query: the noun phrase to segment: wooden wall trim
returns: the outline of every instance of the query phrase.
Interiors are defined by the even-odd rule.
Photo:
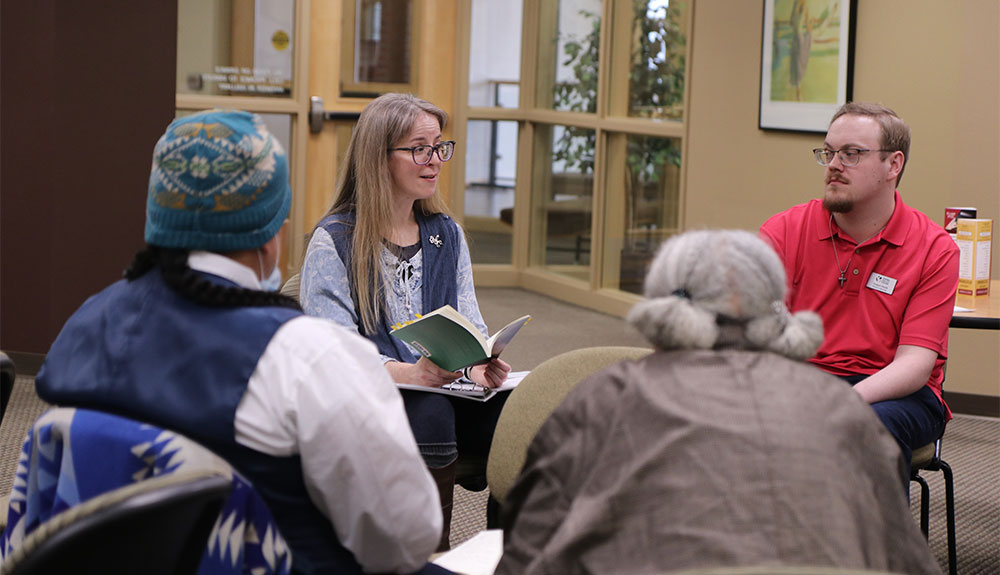
[[[1000,397],[986,395],[944,391],[943,396],[945,401],[954,413],[983,416],[996,417],[1000,417]]]
[[[45,354],[26,352],[5,351],[5,353],[14,364],[17,375],[36,376],[46,356]]]

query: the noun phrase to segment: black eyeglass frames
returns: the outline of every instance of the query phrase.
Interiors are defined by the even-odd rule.
[[[442,162],[447,162],[453,157],[456,141],[443,141],[433,145],[422,145],[411,147],[404,147],[390,148],[389,151],[410,151],[414,164],[421,165],[427,165],[431,160],[435,151]]]

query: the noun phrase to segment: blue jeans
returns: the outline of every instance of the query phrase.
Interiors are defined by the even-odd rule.
[[[945,425],[945,407],[927,385],[907,397],[882,401],[870,405],[900,446],[908,469],[911,462],[913,449],[919,448],[938,439],[943,432]],[[853,385],[865,379],[865,375],[841,377]]]
[[[496,424],[509,392],[500,392],[486,402],[481,402],[428,392],[401,390],[407,416],[420,451],[428,467],[433,469],[444,467],[455,461],[459,453],[473,455],[488,455]]]

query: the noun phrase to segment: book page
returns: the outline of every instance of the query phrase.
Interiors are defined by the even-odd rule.
[[[464,575],[492,575],[501,559],[503,551],[503,532],[499,529],[482,531],[453,549],[436,558],[433,563],[439,566]]]
[[[506,380],[498,389],[498,391],[512,390],[517,387],[522,380],[531,372],[529,371],[510,371]]]
[[[490,350],[491,357],[498,357],[514,337],[525,324],[531,320],[531,315],[526,315],[511,322],[492,336],[487,342],[487,349]]]

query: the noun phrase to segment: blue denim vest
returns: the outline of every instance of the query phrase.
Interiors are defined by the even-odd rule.
[[[420,239],[423,262],[422,308],[418,313],[425,314],[447,304],[457,309],[457,273],[461,231],[451,218],[442,214],[424,215],[416,211],[416,219],[420,229]],[[329,215],[317,225],[329,234],[340,257],[350,275],[355,214],[351,212]],[[406,363],[415,363],[420,357],[411,352],[404,343],[390,335],[391,329],[388,318],[383,317],[377,333],[365,334],[359,325],[359,331],[376,344],[380,353]],[[353,277],[350,282],[355,309],[359,310]]]
[[[158,268],[131,282],[121,280],[88,299],[67,322],[51,348],[36,379],[37,393],[47,402],[106,411],[180,432],[219,454],[254,484],[269,508],[293,554],[293,573],[329,572],[362,573],[352,554],[339,543],[329,520],[314,506],[306,490],[299,457],[273,457],[235,443],[234,414],[262,353],[279,327],[302,312],[276,307],[213,308],[199,305],[175,293],[163,280]],[[225,285],[236,285],[216,276],[203,274],[210,282]]]

